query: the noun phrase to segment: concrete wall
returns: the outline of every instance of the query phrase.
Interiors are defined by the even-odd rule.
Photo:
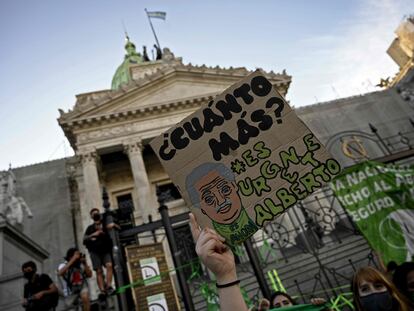
[[[394,89],[370,93],[360,96],[355,96],[319,104],[303,107],[296,109],[297,114],[325,145],[330,137],[340,132],[347,131],[363,131],[367,133],[372,133],[369,127],[369,123],[373,124],[378,130],[378,133],[383,137],[395,135],[399,132],[405,132],[410,131],[414,128],[410,123],[409,118],[414,119],[414,111],[409,102],[402,99],[401,95]],[[338,144],[331,149],[331,153],[340,161],[342,165],[348,166],[354,163],[350,158],[345,157]],[[377,145],[365,140],[364,145],[372,159],[383,155]]]
[[[58,264],[62,261],[67,249],[75,244],[74,234],[71,211],[70,192],[66,174],[65,159],[51,161],[19,168],[13,169],[17,182],[17,193],[23,197],[33,214],[33,219],[25,219],[24,226],[24,232],[36,242],[50,253],[50,257],[44,263],[44,272],[49,274],[53,278],[55,277]]]
[[[33,219],[25,217],[23,225],[23,235],[20,239],[12,235],[3,234],[2,255],[3,270],[0,276],[0,285],[2,293],[0,301],[0,310],[22,310],[21,304],[23,295],[23,286],[26,281],[22,278],[21,267],[22,263],[28,260],[36,261],[39,273],[47,273],[58,284],[56,272],[58,264],[63,261],[63,257],[69,247],[74,246],[74,233],[71,212],[70,192],[66,174],[65,159],[52,161],[19,168],[13,169],[16,178],[17,194],[23,198],[33,213]],[[49,252],[49,258],[43,261],[39,256],[31,252],[30,248],[37,249],[41,248]]]

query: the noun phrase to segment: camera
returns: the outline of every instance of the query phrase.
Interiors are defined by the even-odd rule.
[[[81,253],[80,256],[80,260],[81,262],[85,262],[86,260],[86,255],[83,253]]]

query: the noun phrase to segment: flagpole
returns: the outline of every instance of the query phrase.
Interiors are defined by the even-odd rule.
[[[151,18],[149,17],[147,9],[145,7],[145,11],[147,15],[147,17],[148,19],[153,33],[158,47],[159,47],[160,50],[161,48],[159,42],[154,29],[153,25],[151,21]]]

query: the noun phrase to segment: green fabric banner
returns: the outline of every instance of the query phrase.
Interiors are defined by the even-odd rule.
[[[328,307],[325,305],[318,305],[306,304],[303,304],[299,305],[294,305],[294,306],[278,308],[270,309],[270,311],[318,311],[326,309]]]
[[[392,260],[398,263],[406,261],[411,261],[414,254],[414,168],[409,166],[386,165],[379,163],[368,161],[353,166],[343,171],[330,185],[341,204],[348,212],[359,229],[368,241],[373,249],[380,254],[385,264]]]

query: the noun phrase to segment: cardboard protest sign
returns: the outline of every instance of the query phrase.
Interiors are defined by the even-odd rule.
[[[329,181],[340,172],[340,165],[336,160],[331,158],[325,149],[261,72],[256,71],[226,90],[216,98],[152,141],[151,145],[163,165],[202,227],[208,226],[213,228],[231,244],[241,243],[256,232],[266,221],[270,221],[290,207]]]

